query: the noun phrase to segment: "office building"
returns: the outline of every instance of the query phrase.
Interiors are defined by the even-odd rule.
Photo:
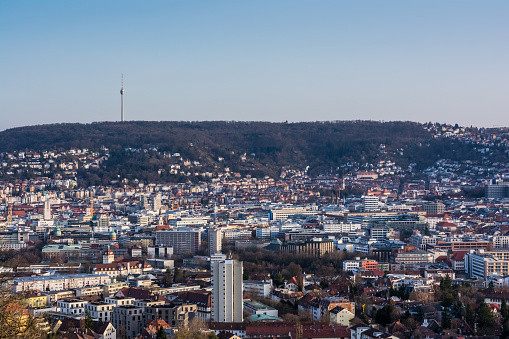
[[[323,255],[327,253],[332,253],[334,250],[334,245],[333,240],[329,239],[315,238],[310,240],[300,242],[294,241],[287,242],[281,246],[281,251],[287,252],[295,254],[302,254],[319,256]]]
[[[376,211],[379,210],[379,198],[376,196],[364,196],[363,199],[363,211],[366,212]]]
[[[173,247],[173,253],[178,255],[183,254],[195,254],[200,247],[201,243],[201,232],[197,230],[185,231],[176,231],[165,230],[161,231],[156,231],[156,245],[162,245],[169,246]]]
[[[464,259],[465,273],[471,278],[487,279],[489,275],[494,275],[509,276],[509,251],[486,251],[482,250],[472,251],[466,254]]]
[[[486,185],[485,188],[485,194],[487,198],[501,199],[508,198],[509,196],[509,183],[507,182],[499,182],[501,183]]]
[[[439,202],[429,202],[424,204],[423,205],[423,209],[426,213],[426,215],[430,215],[443,214],[445,211],[445,206],[443,203]]]

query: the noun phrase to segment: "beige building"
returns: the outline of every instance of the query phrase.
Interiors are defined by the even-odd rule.
[[[315,238],[309,241],[295,242],[287,242],[281,246],[281,251],[287,252],[295,254],[303,254],[320,256],[326,253],[331,253],[334,251],[334,247],[333,240],[327,239]]]
[[[243,264],[239,261],[230,259],[216,260],[211,262],[212,284],[212,309],[211,320],[218,322],[243,322]]]
[[[429,252],[422,250],[412,250],[414,251],[403,252],[397,253],[394,260],[395,263],[404,264],[412,264],[426,262],[433,262],[433,254]]]
[[[330,323],[333,324],[337,324],[343,326],[349,326],[350,324],[351,319],[355,318],[355,314],[349,311],[348,309],[337,306],[329,312],[330,314]]]

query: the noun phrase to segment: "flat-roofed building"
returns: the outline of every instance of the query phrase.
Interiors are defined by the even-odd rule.
[[[477,251],[471,251],[465,255],[465,273],[470,277],[485,279],[494,274],[505,276],[509,275],[509,251],[491,251],[489,252],[481,250]]]
[[[85,306],[87,303],[86,301],[77,299],[72,299],[74,300],[58,300],[57,303],[57,308],[58,312],[69,315],[76,316],[80,316],[84,315],[85,311]]]
[[[269,219],[272,220],[285,220],[292,216],[299,215],[316,215],[318,212],[318,210],[313,208],[298,207],[294,207],[292,208],[271,209],[269,212]]]
[[[400,252],[395,255],[394,261],[395,263],[406,264],[411,264],[427,262],[433,262],[433,254],[423,250],[415,250],[411,251],[405,252]]]
[[[334,247],[333,240],[329,239],[316,238],[307,241],[297,242],[287,242],[281,246],[281,251],[287,252],[295,254],[303,254],[320,256],[334,251]]]
[[[171,302],[173,303],[161,305],[154,305],[144,308],[145,315],[147,320],[162,319],[166,321],[169,325],[175,328],[186,327],[189,325],[189,321],[194,318],[195,315],[197,315],[197,304],[179,303]]]
[[[116,329],[120,337],[125,337],[129,339],[135,338],[137,334],[139,334],[143,328],[145,321],[143,314],[144,310],[143,307],[139,307],[132,305],[126,305],[122,306],[118,306],[113,308],[113,312],[111,314],[111,322]]]
[[[243,283],[244,287],[244,291],[250,295],[255,296],[262,296],[268,298],[270,298],[271,293],[273,285],[272,284],[272,280],[270,279],[266,279],[264,280],[244,280]]]
[[[445,211],[445,206],[443,203],[439,202],[428,202],[423,204],[423,209],[426,213],[426,215],[432,215],[443,214]]]
[[[103,322],[110,322],[111,320],[111,314],[115,305],[109,303],[97,301],[98,302],[90,302],[85,305],[85,310],[89,313],[93,320],[95,320]]]
[[[80,274],[74,274],[58,275],[44,276],[22,277],[17,277],[13,279],[12,292],[31,291],[58,291],[75,288],[81,288],[87,286],[94,286],[107,284],[111,282],[111,278],[107,275],[103,274],[87,274],[84,273]]]
[[[183,231],[164,230],[156,232],[156,245],[164,245],[173,247],[174,254],[195,254],[199,250],[201,243],[201,231],[197,230],[187,231]]]

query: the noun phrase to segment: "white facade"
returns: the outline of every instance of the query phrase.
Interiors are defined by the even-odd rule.
[[[346,260],[344,261],[343,262],[343,271],[345,271],[345,272],[358,270],[361,265],[360,261],[354,260]]]
[[[349,233],[359,231],[361,228],[361,224],[355,223],[324,223],[323,225],[323,229],[325,233]]]
[[[267,298],[270,298],[271,293],[272,289],[272,281],[271,279],[267,279],[265,280],[244,280],[243,283],[243,287],[246,292],[251,295],[263,296]]]
[[[171,246],[167,246],[158,245],[154,246],[148,246],[147,249],[147,254],[149,258],[171,258],[173,255],[173,249]]]
[[[126,297],[107,297],[109,298],[105,298],[105,303],[110,304],[111,304],[117,307],[122,306],[133,305],[135,300],[134,298]]]
[[[366,212],[375,211],[379,210],[379,198],[376,196],[364,196],[363,201],[363,211]]]
[[[509,248],[509,236],[494,236],[492,242],[493,240],[493,247],[496,249]]]
[[[212,255],[217,253],[221,253],[222,249],[222,232],[220,229],[216,228],[209,228],[208,231],[208,238],[209,252],[209,256],[213,256]]]
[[[212,320],[218,322],[243,322],[243,263],[236,260],[228,259],[227,260],[215,261],[211,261],[212,285]]]
[[[46,220],[51,220],[51,207],[49,199],[48,201],[47,199],[44,203],[43,215],[43,219]]]
[[[256,228],[256,238],[258,239],[262,239],[267,240],[271,239],[271,229],[268,227],[258,227],[260,228]]]
[[[93,302],[85,305],[85,311],[89,311],[88,312],[92,318],[92,319],[97,320],[104,322],[109,322],[111,319],[111,313],[115,305],[103,302]]]
[[[12,291],[15,292],[40,290],[41,291],[59,291],[74,288],[81,288],[87,286],[92,286],[103,285],[111,283],[111,278],[105,274],[69,274],[65,275],[38,276],[28,277],[18,277],[13,279]]]
[[[301,207],[296,207],[294,208],[290,208],[276,209],[270,210],[269,215],[270,220],[285,220],[294,215],[316,215],[318,210],[314,209],[309,209]]]
[[[57,303],[57,310],[61,313],[62,313],[75,316],[80,316],[84,315],[85,310],[85,306],[88,302],[81,300],[58,300]]]

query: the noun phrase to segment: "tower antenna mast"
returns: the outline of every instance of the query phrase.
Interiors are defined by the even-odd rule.
[[[120,92],[121,96],[121,122],[124,122],[124,102],[123,98],[124,94],[123,83],[123,75],[122,73],[121,84],[121,88]]]

